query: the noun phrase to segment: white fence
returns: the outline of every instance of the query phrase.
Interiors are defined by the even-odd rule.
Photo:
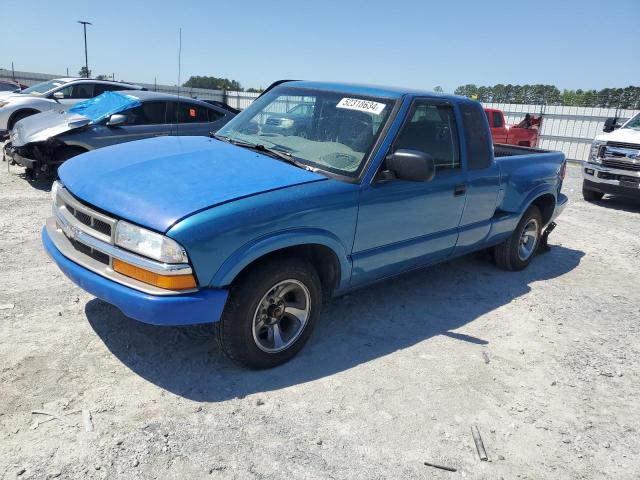
[[[538,146],[545,149],[562,151],[569,160],[586,160],[589,152],[590,145],[594,137],[601,133],[606,118],[617,116],[620,123],[640,112],[640,110],[628,110],[609,108],[562,106],[549,106],[516,104],[484,103],[485,107],[503,110],[507,124],[515,124],[521,121],[526,113],[538,115],[543,113],[543,122]]]
[[[537,114],[543,113],[543,123],[540,135],[539,148],[562,151],[569,160],[583,160],[587,158],[591,141],[601,132],[606,118],[617,116],[621,122],[637,114],[640,110],[625,110],[610,108],[599,108],[567,106],[553,106],[489,103],[484,103],[485,107],[495,108],[503,110],[507,124],[517,124],[526,113]],[[234,108],[243,109],[250,105],[259,94],[255,93],[191,88],[154,84],[140,84],[149,90],[173,94],[179,94],[194,98],[224,101]],[[30,85],[51,79],[63,77],[65,75],[53,75],[28,72],[15,72],[15,80],[25,84]],[[11,71],[0,69],[0,79],[11,79],[14,75]]]

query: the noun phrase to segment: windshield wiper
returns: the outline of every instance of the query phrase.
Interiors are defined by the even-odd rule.
[[[214,134],[214,138],[230,143],[234,145],[265,153],[270,155],[295,166],[311,171],[315,171],[316,169],[297,161],[290,153],[274,148],[267,147],[262,144],[256,144],[238,140],[222,135]]]

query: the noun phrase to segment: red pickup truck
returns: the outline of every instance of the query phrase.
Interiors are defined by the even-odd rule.
[[[536,147],[538,142],[539,134],[539,130],[542,125],[542,115],[536,117],[527,113],[522,121],[516,125],[508,126],[506,125],[503,113],[501,110],[496,109],[484,108],[490,126],[493,142],[500,144],[507,144],[530,147]]]

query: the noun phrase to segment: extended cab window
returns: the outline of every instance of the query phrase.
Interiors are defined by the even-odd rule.
[[[63,94],[65,99],[84,99],[93,98],[94,94],[94,83],[80,83],[78,84],[70,85],[60,90]]]
[[[459,169],[460,164],[458,140],[455,119],[452,107],[448,105],[435,104],[419,100],[414,103],[407,119],[394,143],[395,150],[406,149],[421,151],[433,157],[436,167],[436,171]]]
[[[166,109],[166,102],[149,102],[125,112],[128,118],[126,125],[141,125],[162,124],[166,123],[165,117]]]

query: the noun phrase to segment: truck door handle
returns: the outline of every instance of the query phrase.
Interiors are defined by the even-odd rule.
[[[465,194],[466,192],[466,185],[464,184],[459,184],[454,187],[454,196],[461,196]]]

